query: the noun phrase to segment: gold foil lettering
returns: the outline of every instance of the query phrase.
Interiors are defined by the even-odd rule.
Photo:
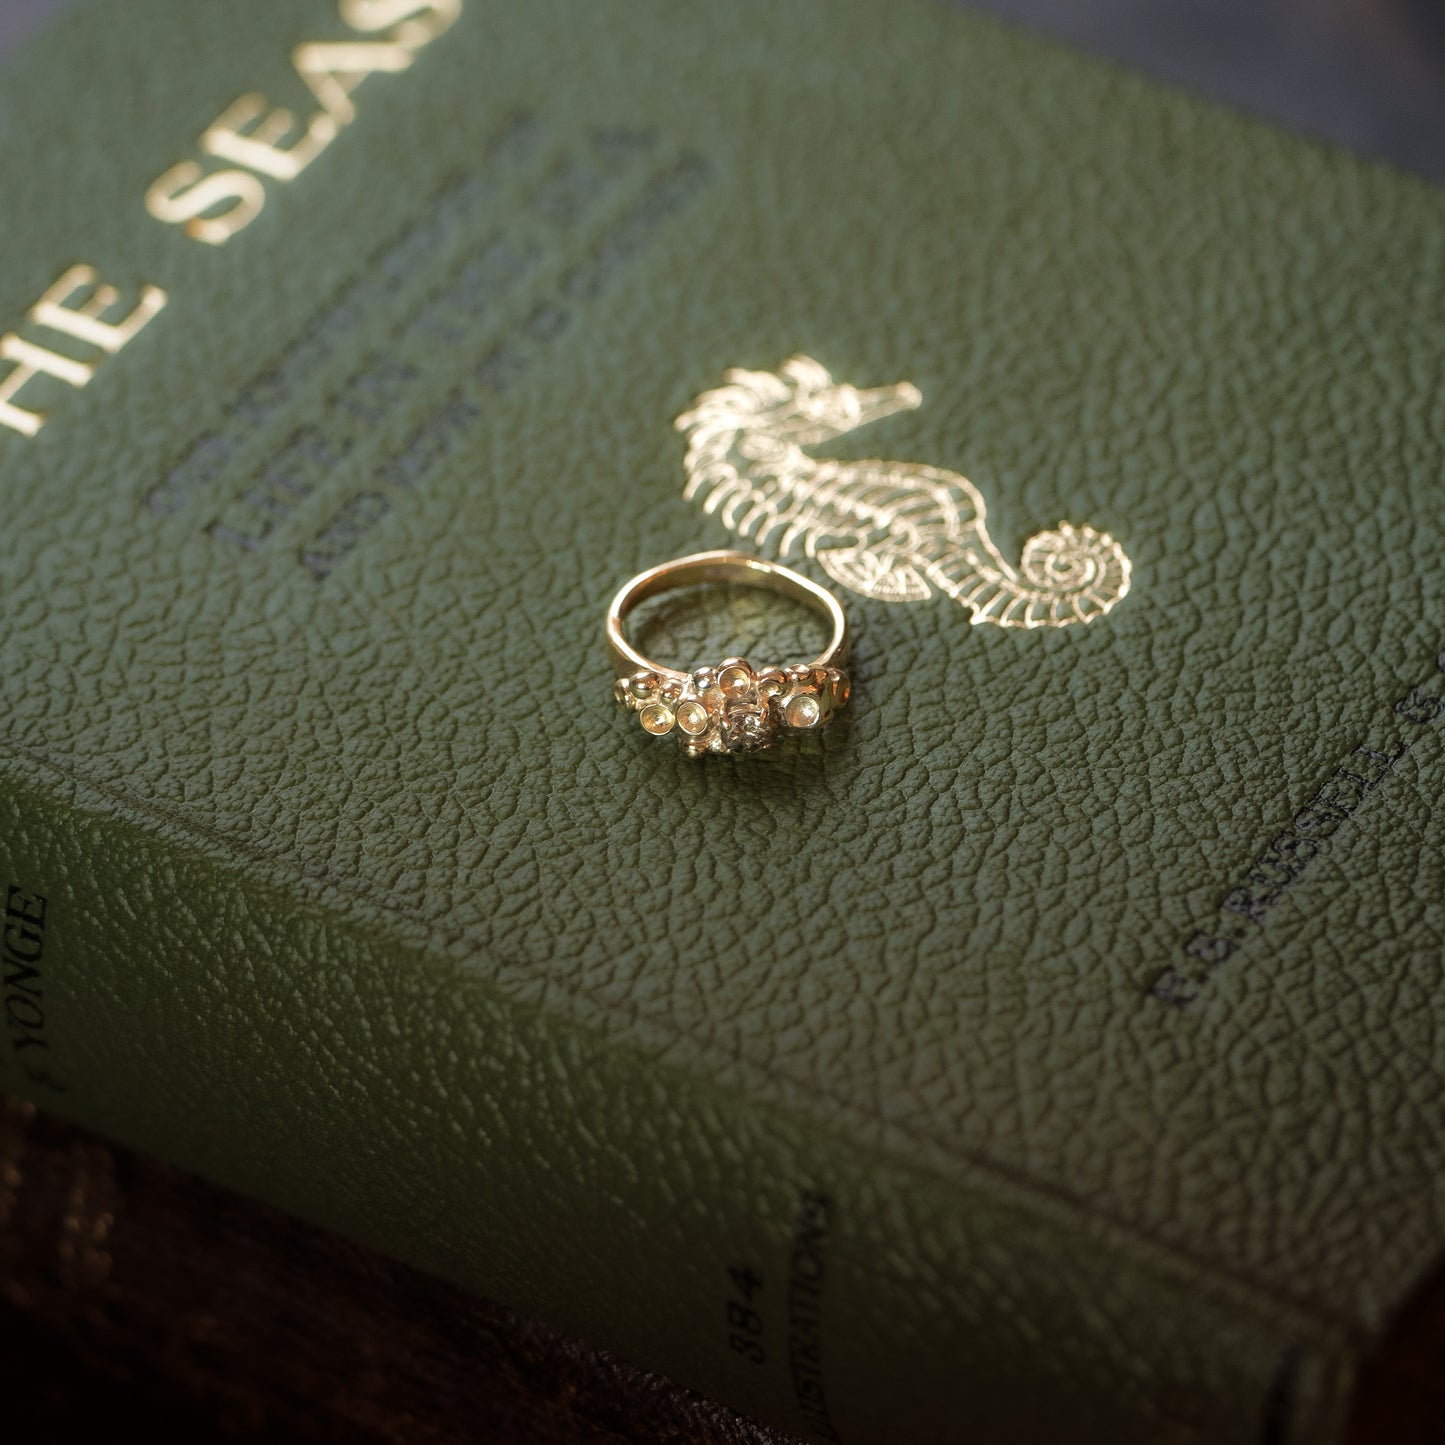
[[[319,113],[313,116],[304,134],[289,147],[278,144],[294,129],[296,123],[292,113],[284,108],[266,109],[268,103],[262,95],[252,93],[240,97],[202,134],[200,147],[207,153],[282,181],[294,180],[338,135],[338,123],[329,114]],[[248,134],[245,128],[253,126]]]
[[[94,269],[86,265],[77,265],[66,272],[42,297],[30,314],[30,318],[38,325],[73,336],[110,354],[116,353],[163,308],[167,300],[166,293],[157,286],[144,286],[139,304],[122,321],[106,322],[98,318],[119,301],[119,293],[114,287],[101,283]],[[69,304],[75,293],[84,288],[94,288],[91,297],[79,308]]]
[[[47,373],[77,388],[85,387],[93,375],[94,367],[59,354],[24,340],[13,334],[0,340],[0,355],[6,360],[15,362],[23,370],[29,370],[32,374]]]
[[[371,74],[379,72],[397,73],[409,68],[414,58],[411,49],[397,43],[368,41],[364,42],[314,43],[299,46],[293,54],[293,63],[298,73],[337,124],[348,124],[355,118],[355,106],[349,96]]]
[[[149,213],[164,222],[184,225],[189,236],[219,246],[250,224],[265,206],[266,191],[258,175],[284,182],[295,180],[356,115],[352,94],[369,75],[408,70],[416,52],[450,27],[461,14],[463,0],[340,0],[340,18],[354,30],[370,35],[389,30],[385,38],[363,41],[306,42],[291,53],[297,75],[324,107],[306,121],[304,131],[291,139],[299,124],[290,109],[272,107],[261,93],[243,94],[208,127],[198,144],[205,153],[244,168],[206,175],[194,161],[178,163],[152,184],[145,197]]]
[[[356,116],[352,94],[370,74],[407,71],[417,51],[452,26],[461,14],[463,0],[339,0],[340,19],[353,30],[380,38],[364,41],[309,42],[296,47],[291,57],[298,76],[324,108],[306,119],[303,131],[290,109],[274,107],[258,92],[240,96],[201,134],[199,149],[238,168],[208,173],[193,159],[172,165],[145,192],[147,213],[164,223],[184,226],[187,235],[211,245],[221,245],[256,219],[264,207],[267,193],[260,176],[287,183],[298,177]],[[117,288],[101,282],[93,267],[71,266],[40,298],[26,321],[114,356],[168,304],[165,291],[154,285],[143,286],[138,302],[122,319],[103,319],[121,301]],[[33,438],[45,424],[46,413],[19,405],[22,390],[45,375],[79,389],[91,381],[98,363],[81,361],[12,332],[0,337],[0,426]]]
[[[26,341],[13,333],[0,338],[0,360],[13,363],[16,368],[0,385],[0,423],[27,436],[35,436],[47,420],[45,413],[26,410],[14,404],[14,399],[20,390],[42,373],[48,374],[78,388],[86,386],[93,374],[93,368]]]
[[[451,27],[461,13],[462,0],[341,0],[340,13],[344,22],[356,30],[365,33],[373,33],[396,26],[393,38],[410,49],[419,49]]]
[[[145,199],[146,208],[156,219],[172,224],[183,224],[189,236],[212,245],[220,245],[252,222],[264,206],[265,192],[262,183],[247,171],[228,170],[204,176],[200,166],[192,160],[174,165],[149,187]],[[218,214],[206,216],[219,206],[226,206]]]
[[[121,350],[167,303],[166,293],[156,286],[143,287],[140,301],[122,321],[106,322],[99,318],[121,300],[117,289],[101,282],[93,267],[78,264],[68,269],[40,298],[28,314],[27,322],[78,339],[111,355]],[[97,365],[80,361],[11,333],[0,339],[0,360],[15,367],[0,383],[0,425],[32,438],[46,422],[46,413],[23,408],[15,401],[21,390],[44,374],[76,388],[84,388],[93,377]],[[70,305],[77,292],[89,288],[92,294],[79,306]]]
[[[239,168],[207,173],[192,159],[172,165],[146,190],[146,211],[161,222],[184,226],[187,236],[220,246],[258,217],[266,202],[262,176],[286,183],[298,177],[356,116],[352,94],[370,74],[407,71],[414,52],[451,27],[461,13],[463,0],[339,0],[340,18],[355,31],[373,35],[389,30],[387,37],[364,41],[309,42],[296,47],[291,58],[298,76],[323,106],[293,139],[298,123],[292,113],[254,92],[239,97],[200,136],[199,149]],[[154,285],[143,286],[138,303],[121,319],[102,319],[121,301],[117,288],[101,282],[93,267],[71,266],[41,297],[26,320],[114,356],[167,304],[166,292]],[[8,374],[0,373],[0,426],[33,438],[45,424],[47,414],[18,404],[22,390],[44,375],[81,389],[93,378],[97,363],[80,361],[13,332],[0,336],[0,370],[8,363]]]

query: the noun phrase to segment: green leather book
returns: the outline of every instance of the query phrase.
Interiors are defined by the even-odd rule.
[[[0,874],[5,1018],[0,1087],[574,1332],[814,1441],[1312,1445],[1334,1438],[1357,1362],[1437,1261],[1445,1233],[1441,854],[1435,824],[1444,702],[1445,202],[1437,191],[995,26],[921,3],[392,0],[132,1],[74,12],[9,69],[0,87],[0,579]],[[827,732],[754,755],[692,758],[615,709],[602,618],[626,578],[674,556],[733,545],[785,560],[838,595],[854,624],[852,705]],[[810,616],[744,591],[660,601],[639,634],[668,662],[793,661],[818,647]]]

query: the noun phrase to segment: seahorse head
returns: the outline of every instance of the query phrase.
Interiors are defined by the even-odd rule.
[[[734,369],[727,372],[725,386],[701,394],[692,408],[674,423],[680,431],[710,430],[743,432],[799,447],[820,443],[884,417],[920,406],[921,394],[909,381],[867,390],[834,381],[827,369],[810,357],[794,355],[775,372]]]

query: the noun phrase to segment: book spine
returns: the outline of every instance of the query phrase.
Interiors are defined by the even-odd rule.
[[[983,1167],[904,1146],[886,1127],[695,1074],[666,1051],[619,1043],[504,991],[483,958],[440,950],[406,919],[371,911],[337,879],[289,880],[183,823],[25,755],[0,759],[0,874],[6,1030],[0,1054],[0,1088],[612,1350],[807,1439],[865,1445],[1065,1440],[1085,1445],[1320,1445],[1336,1437],[1352,1349],[1341,1330]]]

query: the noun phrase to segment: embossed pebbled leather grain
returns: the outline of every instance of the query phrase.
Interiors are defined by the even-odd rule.
[[[1327,1441],[1356,1355],[1437,1257],[1445,1230],[1438,725],[1445,590],[1438,488],[1445,465],[1445,202],[1437,191],[980,21],[909,3],[473,4],[402,73],[368,77],[337,140],[223,247],[205,246],[145,211],[145,190],[243,92],[307,112],[291,49],[349,35],[333,3],[261,0],[240,9],[139,0],[82,9],[9,70],[3,88],[1,330],[76,260],[123,286],[164,285],[169,306],[30,440],[1,433],[0,884],[48,898],[42,1004],[55,1094],[0,1048],[3,1087],[623,1351],[790,1429],[862,1441]],[[1132,590],[1105,618],[1057,632],[972,626],[956,602],[843,599],[856,623],[854,714],[823,743],[764,758],[691,763],[614,715],[600,623],[609,596],[632,572],[731,535],[684,497],[678,415],[731,367],[769,368],[800,351],[861,387],[911,380],[923,404],[833,444],[837,456],[912,459],[970,477],[1004,556],[1062,518],[1110,532],[1133,561]],[[767,618],[748,605],[661,617],[657,645],[722,647]],[[762,1280],[739,1322],[732,1267]]]

